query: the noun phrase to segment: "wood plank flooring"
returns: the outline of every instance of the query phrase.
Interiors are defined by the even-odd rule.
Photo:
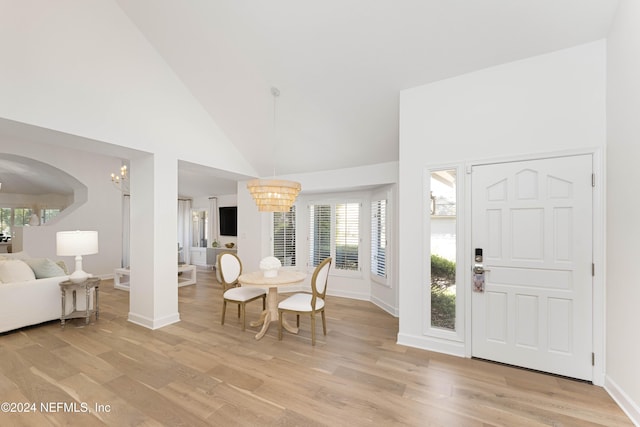
[[[235,306],[231,304],[224,327],[220,325],[221,289],[212,272],[198,270],[198,285],[179,288],[180,323],[154,331],[127,322],[128,292],[113,289],[113,281],[103,281],[100,290],[100,319],[85,327],[83,319],[74,319],[63,330],[57,321],[0,335],[0,400],[36,410],[29,412],[0,412],[0,426],[407,426],[629,426],[633,425],[602,388],[580,382],[478,360],[454,357],[397,345],[398,321],[371,303],[332,297],[327,297],[327,336],[323,336],[319,320],[316,347],[311,347],[309,318],[302,317],[299,335],[284,332],[283,341],[278,341],[275,323],[260,342],[253,339],[257,330],[249,327],[242,333]],[[247,320],[257,318],[262,305],[258,302],[247,304]]]

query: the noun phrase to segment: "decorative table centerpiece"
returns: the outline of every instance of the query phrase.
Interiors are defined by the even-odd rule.
[[[279,259],[274,257],[266,257],[260,261],[260,270],[262,270],[265,278],[273,277],[277,277],[278,271],[281,267],[281,263]]]

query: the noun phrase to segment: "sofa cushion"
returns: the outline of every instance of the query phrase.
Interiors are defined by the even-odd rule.
[[[4,283],[20,282],[32,280],[35,280],[35,275],[32,269],[22,260],[4,260],[0,262],[0,281]]]
[[[65,275],[69,275],[69,271],[68,270],[65,262],[63,261],[57,261],[56,264],[63,270]]]
[[[23,261],[32,269],[36,279],[55,277],[64,276],[65,272],[60,266],[51,260],[46,258],[30,258]]]
[[[4,253],[0,254],[0,260],[15,259],[25,259],[30,258],[29,254],[25,251],[19,251],[21,252],[11,253]]]

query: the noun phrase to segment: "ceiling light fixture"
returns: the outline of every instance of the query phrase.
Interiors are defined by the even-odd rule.
[[[126,165],[122,165],[120,169],[120,173],[116,174],[112,173],[111,176],[111,180],[115,187],[119,189],[123,194],[129,194],[128,170]]]
[[[293,181],[276,179],[255,179],[247,182],[247,187],[253,198],[260,212],[288,212],[295,201],[297,196],[301,190],[301,184]],[[277,161],[276,144],[277,140],[276,123],[276,98],[280,95],[280,91],[273,86],[270,91],[273,96],[274,132],[275,136],[274,141],[274,174],[275,177],[275,166]]]

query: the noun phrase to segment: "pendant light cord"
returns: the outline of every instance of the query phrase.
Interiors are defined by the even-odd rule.
[[[278,136],[277,131],[277,119],[276,115],[277,99],[280,95],[280,91],[275,87],[271,87],[271,93],[273,96],[273,127],[274,131],[273,152],[273,177],[275,178],[276,174],[277,154],[277,140]]]

